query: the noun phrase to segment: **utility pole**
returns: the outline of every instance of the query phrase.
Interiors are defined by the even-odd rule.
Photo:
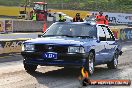
[[[27,3],[28,5],[28,0],[26,0],[25,3],[25,12],[26,14]]]

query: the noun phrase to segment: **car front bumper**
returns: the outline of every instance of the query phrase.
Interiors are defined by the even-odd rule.
[[[79,66],[84,66],[86,62],[86,57],[87,59],[88,54],[73,53],[58,53],[57,58],[58,59],[47,58],[43,58],[42,54],[44,53],[41,52],[21,52],[21,54],[24,58],[23,62],[28,64],[32,64],[46,66],[61,66],[66,67],[71,66],[69,67],[73,66],[77,66],[81,67]]]

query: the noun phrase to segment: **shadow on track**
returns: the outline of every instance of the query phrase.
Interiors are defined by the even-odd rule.
[[[79,68],[62,68],[62,69],[51,71],[45,73],[37,71],[34,73],[29,74],[32,75],[34,77],[35,77],[39,84],[41,84],[47,86],[49,88],[51,88],[52,85],[52,88],[55,86],[62,85],[68,85],[72,83],[78,83],[76,84],[80,85],[79,82],[78,78],[81,74],[81,72]],[[117,76],[118,74],[119,71],[120,73],[121,69],[113,69],[111,70],[107,68],[103,67],[96,67],[95,69],[95,73],[89,78],[92,79],[111,79],[111,76]]]

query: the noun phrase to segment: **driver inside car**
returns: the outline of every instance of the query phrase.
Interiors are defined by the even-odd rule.
[[[72,29],[68,28],[66,28],[60,27],[60,30],[58,31],[58,35],[65,35],[72,36]]]

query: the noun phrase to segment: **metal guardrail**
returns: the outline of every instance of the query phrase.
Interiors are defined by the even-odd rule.
[[[42,32],[44,22],[42,21],[13,21],[13,32]],[[46,22],[47,27],[48,27],[54,22]]]

